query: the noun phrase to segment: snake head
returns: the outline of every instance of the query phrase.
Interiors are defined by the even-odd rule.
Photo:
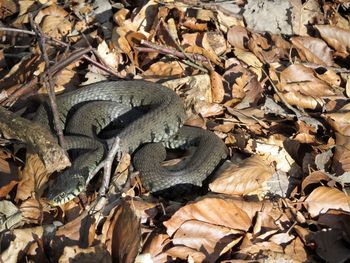
[[[50,203],[54,206],[62,205],[70,201],[79,195],[83,191],[85,190],[85,178],[86,178],[84,170],[74,169],[72,168],[67,170],[63,173],[59,175],[49,187],[47,197]]]

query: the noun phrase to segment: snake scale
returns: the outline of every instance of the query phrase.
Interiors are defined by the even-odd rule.
[[[89,174],[103,158],[114,137],[102,141],[97,137],[98,133],[112,123],[125,122],[116,134],[120,139],[120,151],[132,153],[136,151],[133,160],[135,168],[140,171],[141,180],[145,188],[154,193],[181,184],[189,184],[200,186],[207,177],[227,155],[227,148],[223,141],[212,132],[202,129],[183,125],[186,118],[184,107],[178,95],[173,91],[161,85],[141,80],[134,80],[130,81],[110,81],[95,83],[61,95],[57,96],[57,104],[59,112],[60,123],[65,134],[66,150],[76,149],[85,151],[73,161],[72,166],[58,176],[48,191],[48,199],[56,205],[68,202],[85,189],[85,183]],[[166,158],[166,152],[164,146],[168,148],[184,148],[195,145],[195,151],[187,161],[182,166],[164,167],[159,164]],[[39,107],[34,120],[53,131],[52,114],[48,103],[44,103]],[[138,107],[144,107],[140,114],[130,121],[127,112]]]

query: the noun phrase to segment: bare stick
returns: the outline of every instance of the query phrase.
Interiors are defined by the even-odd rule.
[[[101,63],[97,61],[92,59],[86,55],[83,55],[82,58],[88,61],[97,67],[106,72],[114,76],[119,78],[123,78],[123,76],[117,72],[116,72],[107,66],[102,64]],[[15,32],[31,35],[36,35],[35,32],[27,30],[19,29],[14,28],[0,27],[0,31]],[[64,42],[57,39],[52,38],[44,34],[42,34],[50,43],[54,43],[54,44],[66,47],[73,48],[68,44]]]
[[[54,85],[52,79],[52,73],[50,70],[50,64],[48,56],[46,50],[46,41],[41,30],[38,25],[34,22],[33,17],[29,14],[30,21],[31,25],[34,30],[39,41],[38,41],[42,56],[45,62],[45,74],[47,77],[47,81],[44,82],[48,83],[48,93],[52,112],[53,116],[55,129],[61,146],[63,149],[65,148],[64,139],[62,128],[60,124],[60,122],[58,110],[55,93],[54,89]],[[45,86],[47,87],[47,83]]]
[[[99,191],[100,195],[103,196],[105,195],[109,185],[111,173],[111,170],[113,162],[117,154],[119,155],[117,157],[119,161],[120,159],[121,154],[120,149],[120,138],[117,136],[114,141],[112,146],[105,159],[90,173],[88,179],[87,177],[86,185],[90,182],[93,177],[97,174],[99,170],[103,168],[104,170],[103,181]]]

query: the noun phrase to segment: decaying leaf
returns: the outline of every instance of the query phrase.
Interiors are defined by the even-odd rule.
[[[322,186],[317,188],[306,198],[304,202],[311,216],[314,217],[318,216],[320,214],[326,213],[330,209],[339,209],[350,212],[350,198],[345,193],[334,188],[331,188]]]
[[[272,175],[273,171],[272,167],[267,164],[262,158],[257,155],[246,159],[243,163],[238,166],[234,165],[231,163],[225,162],[226,165],[221,167],[217,173],[219,176],[209,185],[210,189],[214,192],[223,193],[233,195],[251,195],[256,193],[260,194],[263,189],[263,185],[266,180]]]

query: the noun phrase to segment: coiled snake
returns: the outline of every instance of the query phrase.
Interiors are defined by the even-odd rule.
[[[147,191],[156,192],[180,184],[192,184],[200,187],[203,181],[227,155],[227,149],[224,143],[212,132],[198,128],[186,126],[182,126],[186,118],[185,111],[181,100],[175,92],[159,84],[138,80],[131,81],[118,81],[100,82],[57,96],[57,105],[59,110],[60,124],[64,130],[67,150],[74,149],[85,150],[84,154],[79,155],[73,162],[72,166],[62,173],[48,190],[48,198],[55,204],[62,204],[72,199],[85,189],[85,183],[89,174],[103,158],[106,147],[113,138],[102,141],[96,137],[99,132],[111,123],[127,121],[123,128],[118,131],[117,135],[120,139],[120,151],[132,153],[141,145],[145,145],[134,155],[134,165],[140,172],[142,182]],[[196,150],[182,168],[164,167],[159,164],[165,159],[166,153],[163,144],[169,148],[186,147],[190,145],[196,146]],[[38,108],[35,120],[52,130],[52,114],[46,102]],[[130,122],[127,113],[136,107],[143,107],[140,114]]]

